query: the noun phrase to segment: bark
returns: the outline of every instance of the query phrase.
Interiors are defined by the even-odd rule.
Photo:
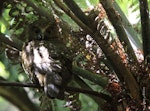
[[[148,61],[150,64],[150,57],[147,56],[150,56],[150,29],[149,14],[148,1],[146,0],[139,0],[140,5],[141,21],[142,33],[143,47],[144,55],[145,59],[149,59]]]

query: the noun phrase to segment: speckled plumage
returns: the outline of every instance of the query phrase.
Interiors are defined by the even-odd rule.
[[[44,34],[48,27],[50,31],[51,27],[46,26],[45,30],[44,30],[40,28],[37,25],[37,23],[35,27],[33,24],[30,27],[30,34],[28,39],[29,39],[24,45],[22,51],[21,58],[22,56],[22,64],[25,71],[33,82],[42,86],[44,86],[44,90],[48,97],[52,98],[56,98],[63,99],[64,91],[64,89],[71,77],[70,71],[71,69],[71,61],[70,61],[64,57],[64,50],[66,50],[64,46],[60,40],[56,39],[59,34],[56,34],[57,30],[57,26],[51,26],[53,27],[51,33],[50,32],[48,36],[48,33]],[[31,29],[34,28],[33,30]]]

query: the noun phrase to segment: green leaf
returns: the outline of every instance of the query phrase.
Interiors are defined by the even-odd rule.
[[[94,7],[95,6],[99,3],[99,0],[74,0],[79,6],[83,11],[87,10]]]
[[[0,32],[5,33],[6,29],[6,27],[1,21],[0,23]]]

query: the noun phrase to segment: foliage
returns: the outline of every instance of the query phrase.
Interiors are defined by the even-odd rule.
[[[145,47],[149,47],[149,40],[143,44],[143,35],[141,30],[144,30],[143,26],[139,23],[142,13],[140,13],[140,1],[134,0],[129,1],[127,0],[72,0],[69,1],[65,0],[23,0],[19,1],[15,0],[5,0],[0,5],[0,10],[1,14],[0,19],[0,53],[1,51],[0,60],[0,75],[2,78],[0,81],[14,81],[24,83],[29,81],[21,65],[21,59],[20,54],[22,49],[22,45],[27,42],[28,30],[29,25],[37,20],[49,20],[52,24],[55,20],[59,28],[59,33],[61,32],[62,37],[61,39],[69,50],[69,54],[64,56],[71,58],[73,67],[72,68],[72,72],[74,76],[71,82],[66,88],[66,96],[65,100],[50,99],[42,92],[38,92],[35,90],[23,88],[18,88],[18,95],[24,95],[25,101],[18,103],[11,100],[19,100],[19,96],[15,96],[15,92],[13,88],[0,87],[0,95],[5,98],[20,109],[24,106],[24,109],[34,109],[42,111],[55,111],[59,110],[82,111],[92,110],[109,111],[136,111],[148,111],[150,106],[150,95],[149,97],[150,89],[149,85],[150,81],[149,73],[150,75],[149,49],[146,54],[144,49],[142,49],[142,45]],[[8,95],[4,95],[3,91],[9,91],[14,93],[8,93]],[[130,19],[135,13],[136,17]],[[150,23],[146,25],[150,28]],[[150,0],[147,1],[150,5]]]

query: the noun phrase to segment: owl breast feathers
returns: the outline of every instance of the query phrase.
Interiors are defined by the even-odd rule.
[[[32,83],[38,84],[44,87],[44,90],[48,97],[52,98],[56,98],[63,99],[64,93],[64,89],[70,79],[71,75],[69,70],[66,64],[68,65],[69,64],[67,60],[66,62],[61,55],[62,54],[58,54],[56,47],[51,43],[48,42],[50,41],[44,41],[32,40],[32,41],[25,43],[24,47],[23,45],[22,56],[22,64],[25,71],[29,76],[29,78],[34,82]],[[69,67],[71,68],[70,65]],[[70,64],[71,66],[71,63]]]

